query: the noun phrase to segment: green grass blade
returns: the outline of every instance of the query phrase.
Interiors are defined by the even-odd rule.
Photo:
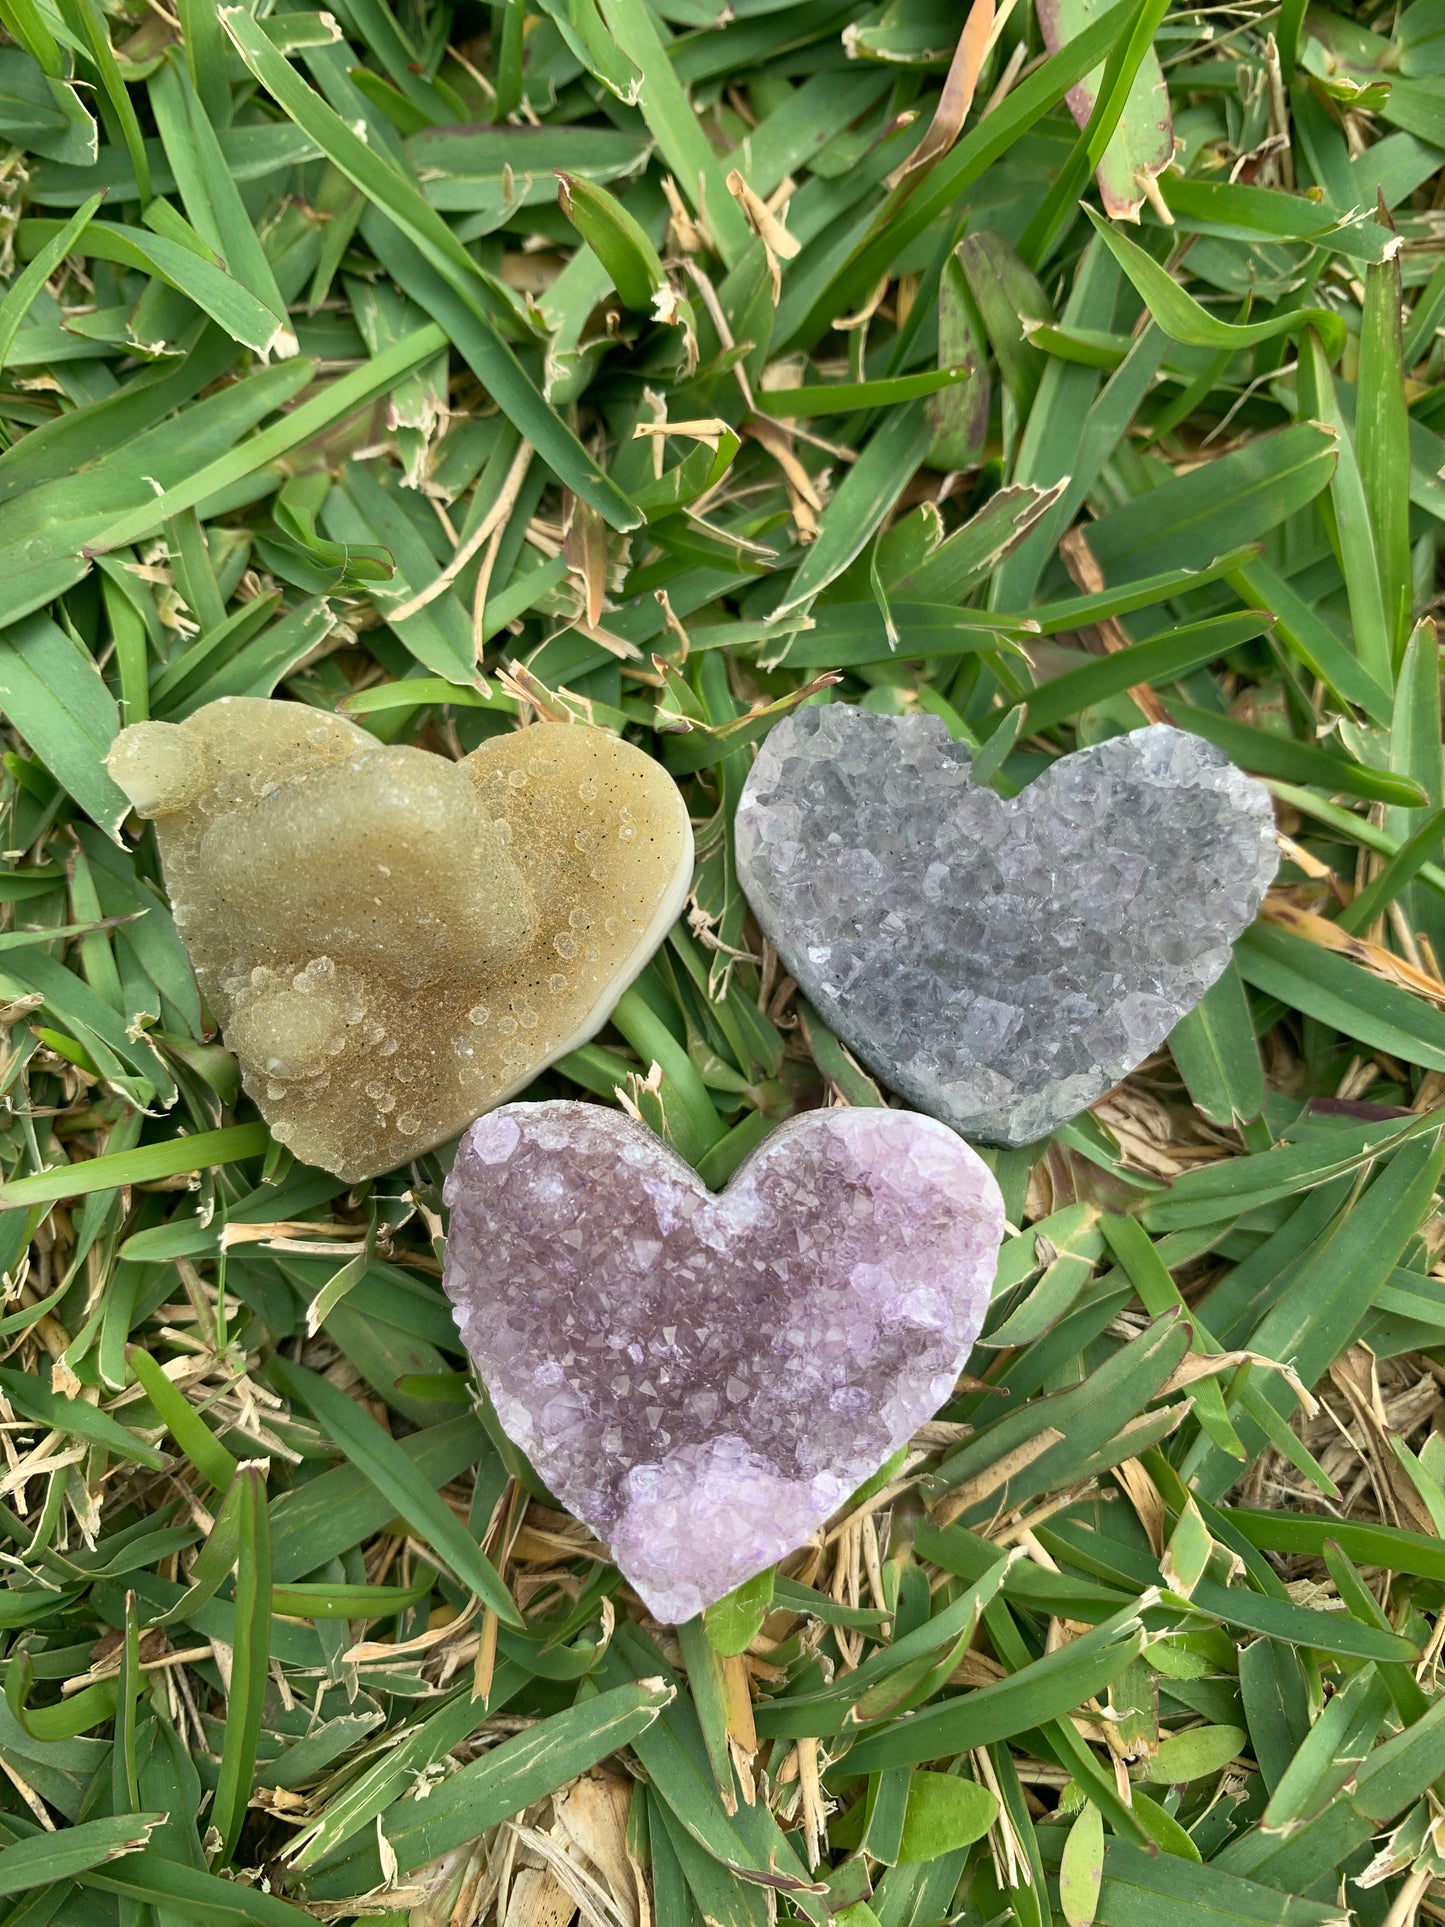
[[[65,1830],[63,1834],[43,1833],[9,1843],[0,1857],[0,1894],[12,1896],[56,1882],[65,1881],[143,1848],[165,1816],[151,1812],[86,1821]]]
[[[499,1575],[468,1532],[382,1428],[317,1374],[278,1358],[273,1369],[289,1390],[305,1401],[338,1449],[386,1498],[453,1574],[487,1604],[505,1624],[521,1628],[523,1622]]]
[[[24,1208],[129,1185],[141,1184],[205,1169],[210,1164],[262,1155],[270,1146],[270,1137],[261,1123],[251,1123],[174,1139],[59,1167],[0,1184],[0,1211]]]
[[[211,1818],[220,1835],[223,1860],[233,1855],[251,1794],[268,1679],[271,1612],[271,1559],[264,1462],[239,1464],[232,1489],[238,1494],[235,1606],[236,1637],[231,1649],[231,1673],[217,1783]]]

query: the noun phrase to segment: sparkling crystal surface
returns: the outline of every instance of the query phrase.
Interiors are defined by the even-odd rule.
[[[443,1284],[501,1421],[554,1493],[609,1546],[615,1561],[660,1621],[681,1622],[798,1546],[946,1400],[984,1318],[1003,1229],[1003,1201],[983,1160],[936,1121],[902,1111],[855,1109],[812,1112],[781,1124],[718,1195],[638,1122],[597,1106],[562,1101],[505,1106],[466,1133],[445,1192],[451,1215]]]
[[[1270,795],[1207,741],[1166,726],[1151,726],[1062,757],[1013,800],[971,781],[969,754],[933,716],[893,717],[839,704],[806,708],[778,723],[761,746],[736,816],[739,877],[760,924],[827,1024],[898,1094],[968,1136],[1014,1145],[1031,1142],[1075,1116],[1142,1061],[1226,969],[1232,942],[1252,920],[1278,863]]]
[[[200,985],[272,1134],[301,1159],[353,1181],[387,1170],[449,1138],[595,1032],[680,911],[692,876],[692,837],[684,800],[665,770],[641,751],[597,729],[543,723],[490,738],[459,763],[413,747],[387,747],[350,720],[297,703],[236,698],[208,704],[177,725],[147,722],[123,730],[110,751],[110,771],[142,815],[155,818],[167,888]]]

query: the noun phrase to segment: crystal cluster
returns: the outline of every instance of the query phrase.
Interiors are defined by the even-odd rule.
[[[1017,1146],[1037,1139],[1083,1110],[1154,1050],[1227,967],[1232,942],[1252,920],[1278,864],[1270,795],[1202,738],[1158,725],[1064,756],[1011,801],[971,781],[969,752],[932,716],[892,717],[837,704],[804,708],[772,729],[757,758],[736,813],[739,877],[760,924],[828,1025],[897,1093],[966,1135]]]
[[[209,704],[180,724],[142,723],[122,731],[110,752],[110,771],[142,816],[155,817],[167,887],[202,989],[272,1134],[301,1158],[353,1182],[388,1169],[451,1137],[596,1031],[681,909],[691,879],[692,835],[683,799],[663,768],[640,751],[596,729],[543,723],[491,739],[459,764],[415,748],[385,746],[350,720],[300,704],[237,698]]]
[[[715,1197],[691,1168],[629,1117],[594,1105],[555,1102],[507,1106],[480,1120],[464,1138],[445,1193],[452,1212],[443,1285],[502,1424],[560,1499],[609,1545],[615,1561],[660,1621],[682,1622],[800,1544],[949,1396],[987,1307],[1004,1220],[999,1190],[983,1161],[941,1124],[905,1112],[857,1109],[815,1112],[784,1122]]]

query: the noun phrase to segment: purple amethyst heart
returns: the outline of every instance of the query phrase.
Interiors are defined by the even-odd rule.
[[[445,1193],[452,1215],[443,1282],[462,1334],[504,1426],[558,1497],[611,1548],[613,1558],[659,1621],[681,1623],[799,1545],[947,1399],[985,1316],[1004,1224],[1002,1199],[987,1165],[943,1124],[887,1108],[819,1110],[785,1122],[743,1164],[720,1196],[638,1122],[595,1105],[561,1101],[507,1105],[476,1122],[463,1139]]]

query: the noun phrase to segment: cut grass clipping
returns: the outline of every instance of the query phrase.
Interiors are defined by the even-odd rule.
[[[0,704],[5,715],[0,1246],[0,1917],[17,1927],[286,1926],[378,1917],[396,1927],[763,1927],[770,1922],[1138,1927],[1397,1927],[1444,1918],[1445,1236],[1445,862],[1435,581],[1445,503],[1445,42],[1438,3],[1177,7],[1153,0],[839,6],[832,0],[332,0],[330,12],[178,0],[0,0]],[[273,692],[453,757],[537,714],[625,732],[679,776],[700,833],[694,903],[608,1028],[529,1091],[629,1104],[717,1185],[792,1110],[883,1100],[762,947],[735,885],[730,820],[755,742],[806,692],[944,720],[989,782],[1016,791],[1060,753],[1156,719],[1199,733],[1272,787],[1284,841],[1280,879],[1225,977],[1137,1074],[1046,1144],[992,1155],[1011,1220],[989,1325],[952,1402],[815,1543],[675,1634],[647,1624],[599,1546],[552,1501],[477,1397],[438,1283],[444,1155],[349,1191],[270,1142],[200,1004],[143,836],[102,760],[121,724]]]

